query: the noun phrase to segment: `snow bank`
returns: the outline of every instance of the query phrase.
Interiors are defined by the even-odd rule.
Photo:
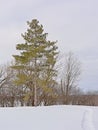
[[[90,109],[85,109],[82,122],[82,126],[83,130],[95,130],[93,120],[93,110],[89,108]]]
[[[30,107],[12,108],[0,108],[0,130],[95,130],[93,126],[92,119],[93,114],[93,110],[89,109],[85,107],[75,106],[51,106],[49,107]]]

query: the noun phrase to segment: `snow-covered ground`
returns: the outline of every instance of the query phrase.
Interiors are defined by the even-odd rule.
[[[98,130],[98,107],[94,107],[78,106],[63,106],[62,104],[62,106],[36,107],[26,107],[8,108],[0,108],[0,130]]]

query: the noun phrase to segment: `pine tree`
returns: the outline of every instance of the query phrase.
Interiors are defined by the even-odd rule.
[[[40,88],[45,91],[47,91],[50,86],[49,84],[53,84],[55,82],[55,78],[53,77],[56,77],[57,71],[55,68],[56,60],[57,62],[58,50],[57,52],[58,47],[56,46],[56,42],[47,40],[47,36],[48,34],[44,32],[43,26],[39,24],[39,21],[35,19],[34,18],[31,22],[27,22],[27,23],[29,27],[27,30],[22,36],[25,42],[21,44],[17,44],[16,49],[20,51],[20,54],[18,55],[13,55],[13,56],[15,60],[15,65],[11,67],[14,69],[19,71],[16,72],[18,72],[16,78],[15,83],[17,83],[17,85],[24,85],[30,93],[31,97],[32,105],[36,106],[38,105],[37,96],[37,89]]]

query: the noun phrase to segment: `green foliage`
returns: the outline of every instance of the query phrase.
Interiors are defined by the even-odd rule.
[[[27,23],[29,27],[27,30],[22,36],[25,42],[20,44],[17,44],[16,49],[20,51],[20,55],[13,55],[13,56],[15,59],[15,65],[11,67],[16,70],[17,70],[17,78],[15,82],[18,84],[24,84],[28,86],[26,87],[34,87],[34,84],[36,84],[36,87],[40,87],[44,88],[45,91],[49,91],[48,86],[49,88],[49,85],[53,84],[54,79],[56,75],[57,71],[55,68],[56,60],[57,62],[58,50],[57,52],[58,47],[56,46],[56,42],[52,41],[52,42],[47,40],[47,36],[48,34],[44,32],[43,26],[39,24],[39,21],[35,19],[34,18],[31,22],[27,22]],[[27,81],[29,83],[30,81],[30,84],[32,80],[32,84],[27,85]]]

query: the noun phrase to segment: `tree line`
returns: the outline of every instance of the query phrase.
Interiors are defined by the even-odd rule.
[[[24,42],[16,45],[16,50],[20,53],[18,54],[13,55],[14,61],[8,65],[2,66],[0,68],[0,106],[5,107],[12,106],[32,106],[47,105],[68,104],[86,104],[88,103],[87,97],[85,98],[80,98],[80,96],[84,94],[83,93],[78,87],[78,83],[81,72],[81,64],[80,62],[71,51],[65,57],[65,62],[64,60],[62,64],[60,61],[59,52],[58,50],[57,41],[52,41],[48,40],[47,35],[48,37],[48,33],[44,33],[43,25],[39,24],[39,22],[37,19],[33,19],[31,22],[27,22],[28,27],[26,32],[22,35]],[[81,99],[85,99],[85,102],[86,103],[83,103],[84,100],[82,101]],[[61,67],[64,66],[63,68]]]

